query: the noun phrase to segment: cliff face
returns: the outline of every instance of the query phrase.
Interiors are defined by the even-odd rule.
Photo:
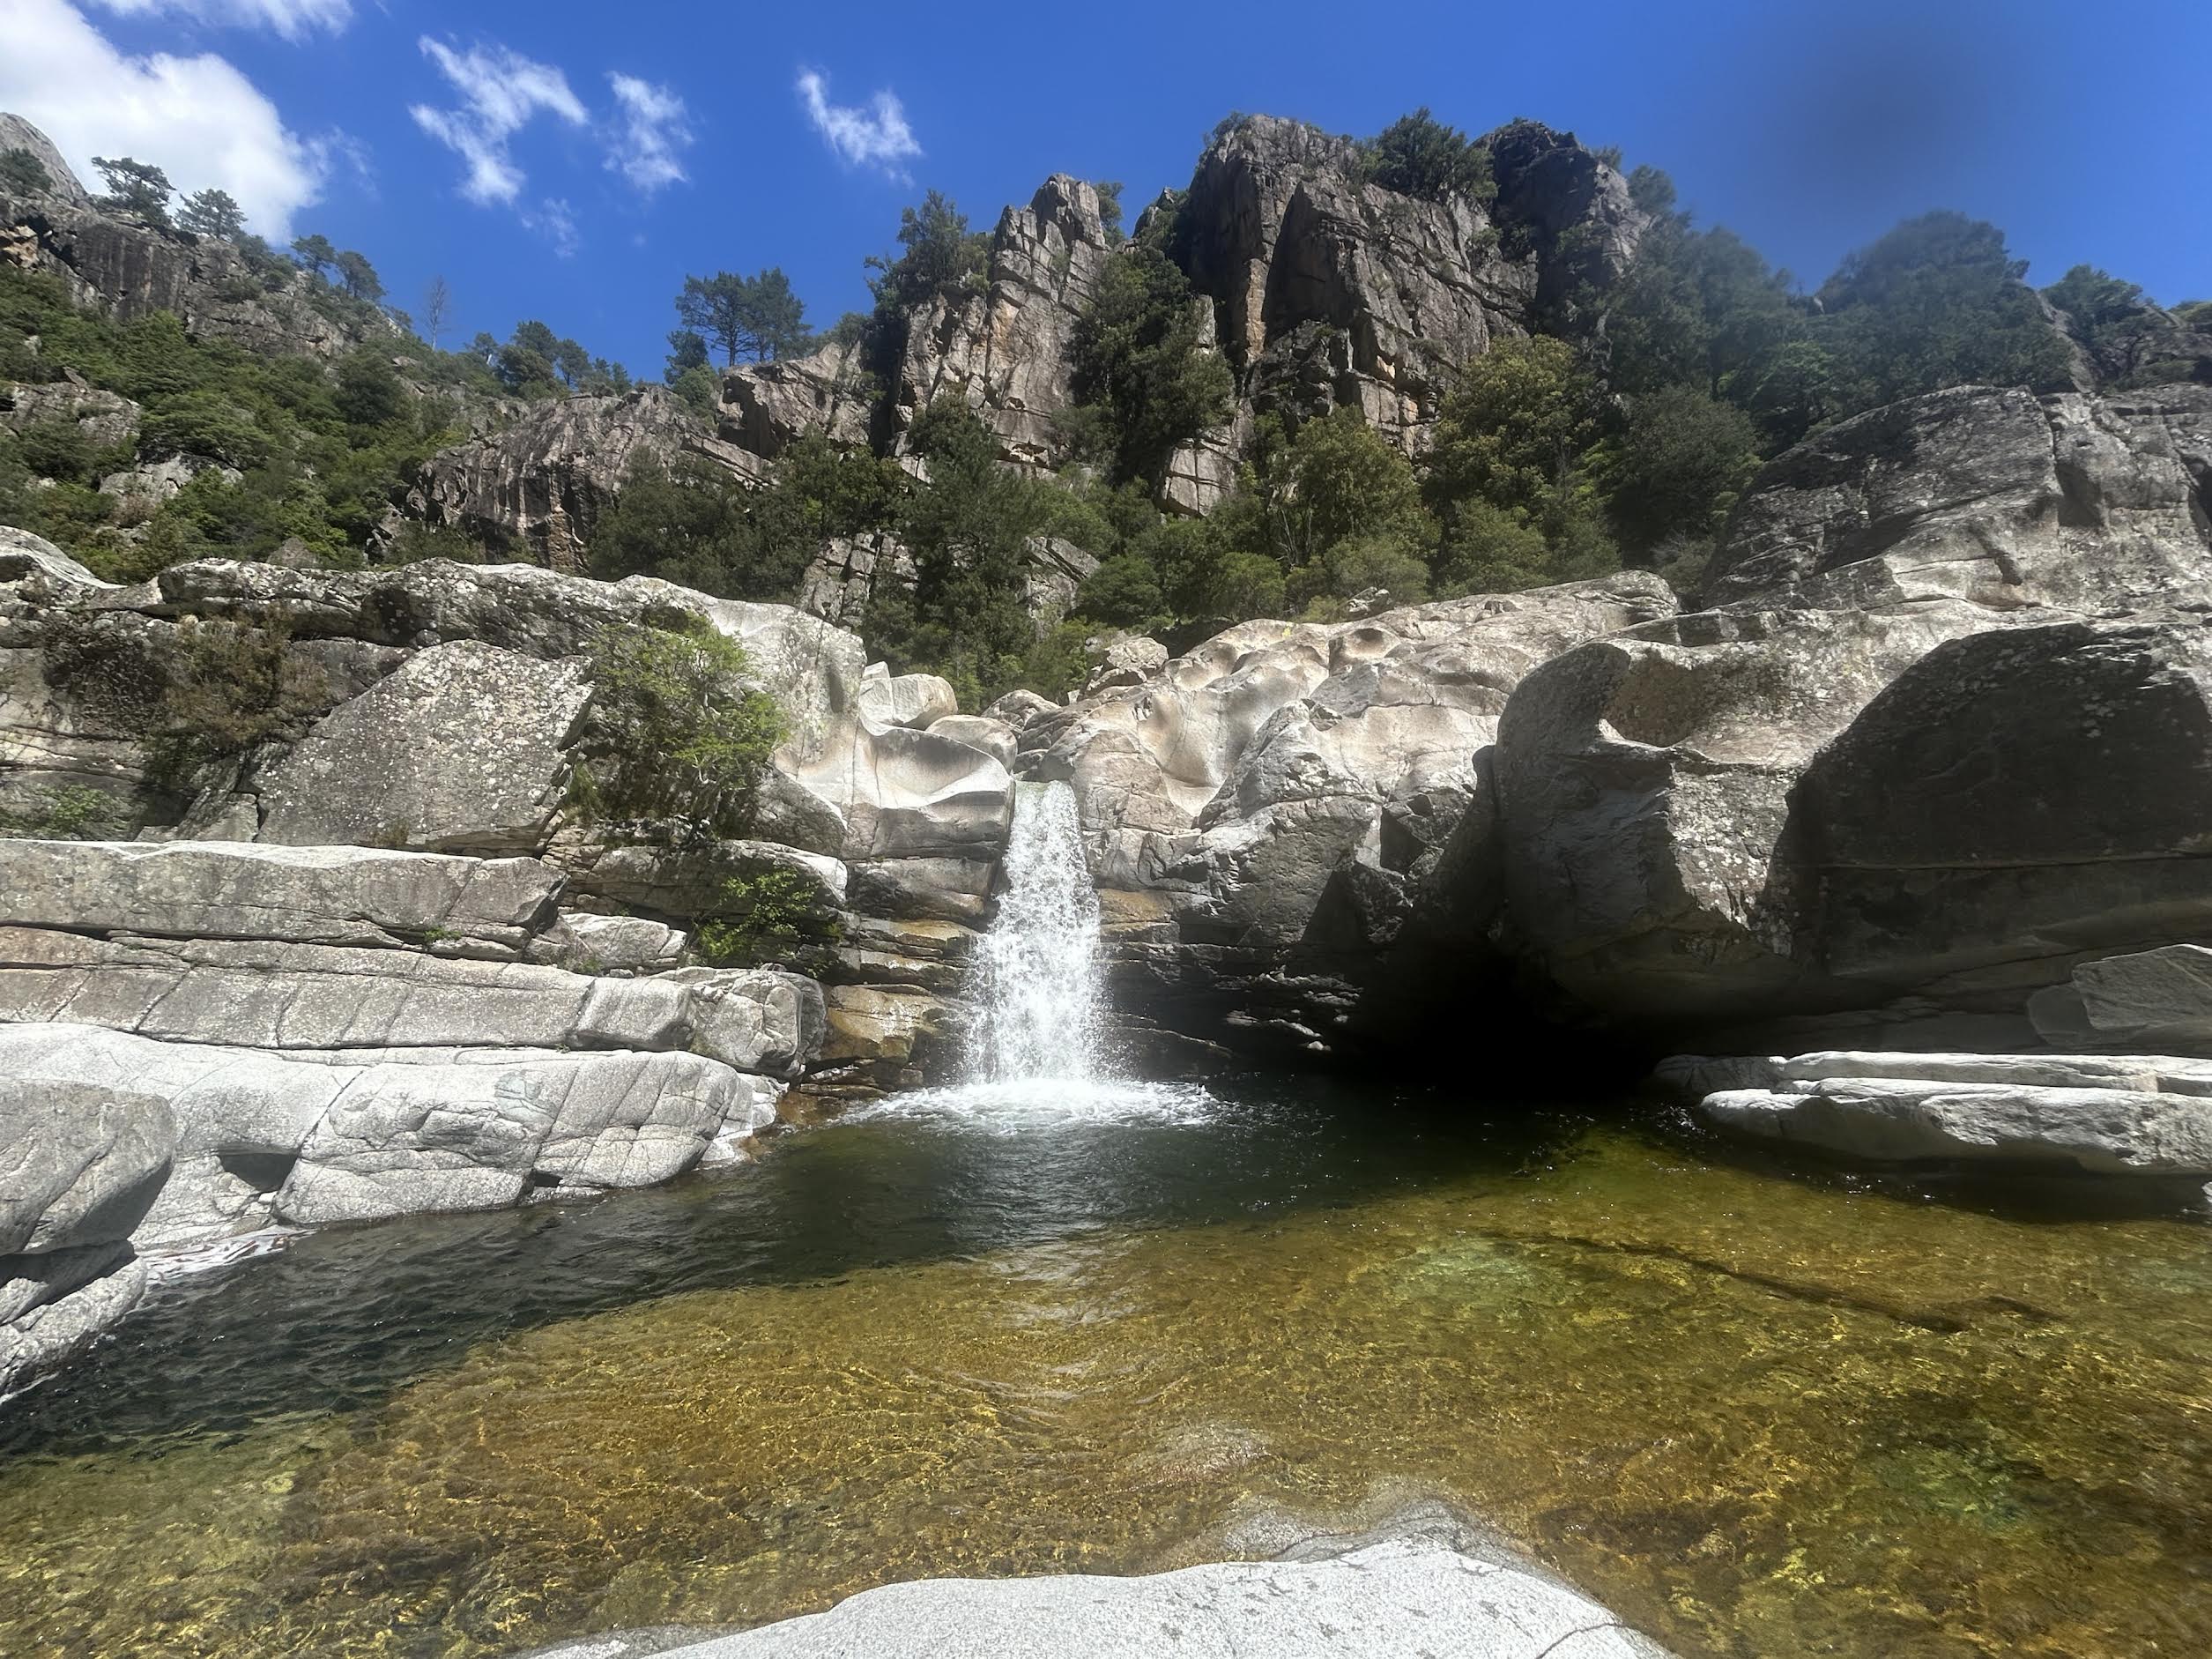
[[[1240,374],[1246,409],[1312,414],[1347,403],[1407,448],[1418,448],[1451,374],[1497,338],[1530,332],[1541,306],[1558,303],[1582,281],[1605,286],[1626,270],[1644,223],[1618,173],[1570,138],[1531,123],[1517,123],[1488,139],[1499,188],[1489,209],[1463,197],[1435,202],[1397,193],[1367,181],[1355,145],[1301,123],[1262,115],[1243,121],[1209,146],[1177,211],[1176,248],[1193,286],[1214,301],[1221,346]]]
[[[1239,383],[1234,418],[1175,456],[1157,493],[1163,508],[1207,511],[1234,480],[1234,447],[1255,414],[1279,411],[1301,419],[1349,403],[1403,446],[1419,449],[1451,372],[1497,338],[1528,332],[1540,311],[1587,283],[1602,288],[1627,268],[1644,224],[1618,173],[1570,138],[1524,122],[1493,136],[1500,190],[1491,210],[1464,197],[1429,202],[1368,182],[1355,145],[1297,122],[1259,116],[1243,120],[1210,144],[1178,205],[1167,247],[1211,312],[1210,325]],[[1093,185],[1056,174],[1025,208],[1007,208],[993,232],[984,293],[938,300],[905,320],[905,346],[888,386],[871,385],[850,347],[832,346],[805,359],[734,368],[725,376],[720,434],[726,442],[768,460],[809,430],[901,454],[911,420],[939,396],[961,396],[999,435],[1001,459],[1025,471],[1053,471],[1070,458],[1054,421],[1073,402],[1069,346],[1106,262],[1117,256]]]
[[[685,453],[701,455],[749,482],[763,477],[766,464],[758,456],[714,437],[701,420],[664,388],[648,386],[620,394],[585,394],[524,407],[512,423],[441,451],[427,463],[386,530],[394,532],[407,520],[458,529],[500,557],[520,558],[562,572],[582,573],[593,527],[620,491],[633,461],[644,457],[665,462]]]

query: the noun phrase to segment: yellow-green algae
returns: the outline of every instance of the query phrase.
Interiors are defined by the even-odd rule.
[[[2179,1220],[2016,1223],[1958,1208],[1801,1184],[1602,1130],[1539,1178],[1476,1172],[1344,1204],[1206,1225],[1092,1231],[1021,1250],[685,1294],[513,1335],[348,1416],[293,1416],[234,1433],[0,1465],[0,1626],[10,1655],[487,1655],[625,1625],[742,1625],[816,1609],[868,1585],[924,1574],[1138,1570],[1190,1559],[1254,1503],[1350,1512],[1383,1484],[1440,1492],[1473,1509],[1684,1655],[2120,1658],[2212,1652],[2212,1233]]]

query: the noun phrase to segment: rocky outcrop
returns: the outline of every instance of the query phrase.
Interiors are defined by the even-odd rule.
[[[141,411],[133,400],[87,385],[71,370],[62,380],[48,383],[0,382],[0,428],[16,431],[62,420],[76,425],[91,444],[106,449],[136,438]]]
[[[860,446],[870,442],[877,391],[855,346],[834,343],[804,356],[733,367],[722,378],[717,435],[738,450],[768,461],[778,458],[799,437],[815,434],[840,444]]]
[[[1069,346],[1111,250],[1094,186],[1065,175],[1055,175],[1042,185],[1028,208],[1006,208],[992,234],[987,288],[981,294],[941,296],[907,321],[903,355],[888,407],[892,453],[905,453],[905,433],[915,417],[940,396],[965,400],[998,435],[1001,459],[1025,471],[1052,471],[1067,455],[1054,420],[1073,402]]]
[[[360,343],[364,330],[397,344],[401,331],[368,307],[347,324],[315,304],[314,279],[302,270],[256,268],[231,243],[152,227],[106,210],[92,198],[45,136],[17,115],[0,114],[0,149],[26,148],[40,160],[52,182],[46,191],[12,194],[0,185],[0,261],[58,277],[81,307],[126,322],[161,310],[171,312],[195,337],[226,340],[265,354],[337,357]]]
[[[2113,399],[1973,390],[1934,394],[1848,422],[1770,465],[1741,505],[1706,582],[1718,609],[1644,625],[1568,653],[1527,677],[1507,708],[1497,746],[1505,901],[1516,931],[1548,978],[1610,1019],[1761,1044],[1760,1021],[1812,1020],[1796,1035],[1867,1045],[2033,1045],[2024,1000],[2086,958],[2194,937],[2212,914],[2201,794],[2212,544],[2200,502],[2208,406],[2197,388]]]
[[[1448,940],[1484,954],[1481,923],[1465,939],[1427,896],[1494,834],[1489,751],[1512,688],[1538,664],[1584,641],[1672,613],[1674,596],[1658,578],[1633,574],[1527,593],[1443,602],[1336,625],[1246,622],[1148,673],[1057,712],[1037,714],[1020,729],[1022,772],[1073,785],[1121,994],[1153,1018],[1208,1041],[1281,1051],[1325,1050],[1357,1039],[1363,1023],[1414,1013],[1404,999],[1372,994]]]
[[[522,558],[568,574],[584,569],[592,531],[638,461],[668,467],[681,455],[697,455],[750,483],[763,476],[755,454],[715,437],[696,414],[664,388],[647,386],[622,393],[585,394],[526,407],[510,425],[442,450],[425,464],[401,506],[405,519],[455,528],[501,558]]]
[[[1201,159],[1177,218],[1177,254],[1198,290],[1214,301],[1219,338],[1254,411],[1312,415],[1342,404],[1360,408],[1371,426],[1414,448],[1454,373],[1496,338],[1529,332],[1542,307],[1589,278],[1607,283],[1627,268],[1644,223],[1618,173],[1567,137],[1521,123],[1488,139],[1500,190],[1492,209],[1463,197],[1434,202],[1397,194],[1370,182],[1355,145],[1298,122],[1252,115],[1221,133]],[[1198,465],[1199,450],[1183,469],[1181,494],[1197,507],[1213,486]]]
[[[1967,386],[1926,395],[1859,415],[1797,446],[1765,467],[1740,506],[1701,584],[1704,601],[1717,606],[1837,610],[1953,597],[1994,613],[2055,608],[2102,614],[2201,598],[2208,563],[2206,494],[2212,487],[2212,387],[2175,386],[2101,398]]]
[[[1239,394],[1230,418],[1174,452],[1154,492],[1165,510],[1206,513],[1232,490],[1255,415],[1273,413],[1298,420],[1348,403],[1406,448],[1419,449],[1453,374],[1496,338],[1516,336],[1565,312],[1585,289],[1604,290],[1627,270],[1645,224],[1617,170],[1566,135],[1520,122],[1488,138],[1499,186],[1496,202],[1417,199],[1374,184],[1358,145],[1300,123],[1257,115],[1224,128],[1199,160],[1187,191],[1149,210],[1140,227],[1185,271],[1206,313],[1201,335],[1235,369]],[[1074,401],[1070,347],[1102,272],[1118,252],[1092,184],[1056,174],[1025,208],[1007,208],[992,234],[984,277],[977,289],[944,294],[890,323],[894,361],[876,365],[884,383],[861,370],[858,347],[838,342],[808,357],[732,369],[724,376],[719,435],[735,448],[769,462],[806,432],[902,456],[913,418],[939,396],[961,398],[998,435],[1001,461],[1025,472],[1055,472],[1072,458],[1058,420]],[[830,548],[808,589],[819,614],[856,616],[850,588],[885,548]],[[1044,616],[1053,596],[1036,591],[1032,609]]]

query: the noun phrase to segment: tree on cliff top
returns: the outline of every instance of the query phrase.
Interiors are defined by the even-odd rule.
[[[228,242],[237,242],[244,231],[246,220],[240,205],[225,190],[211,188],[196,192],[184,199],[177,216],[180,227],[196,235]]]
[[[168,201],[174,190],[163,168],[130,158],[93,158],[108,190],[100,204],[114,211],[134,214],[154,225],[167,227],[169,222]]]
[[[786,274],[779,267],[767,269],[749,277],[724,271],[709,277],[688,276],[674,303],[684,329],[722,350],[726,364],[733,365],[742,357],[760,362],[793,354],[805,347],[811,335],[804,319],[804,304],[792,290]]]
[[[1399,193],[1440,202],[1458,195],[1487,205],[1497,193],[1488,149],[1459,130],[1436,120],[1425,105],[1359,145],[1364,175],[1369,181]]]

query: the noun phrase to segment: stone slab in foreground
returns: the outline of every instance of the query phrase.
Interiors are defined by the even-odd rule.
[[[657,1648],[618,1638],[590,1638],[549,1652],[542,1659],[621,1659],[654,1650],[675,1659],[1665,1659],[1664,1651],[1588,1599],[1527,1570],[1468,1557],[1438,1541],[1391,1540],[1328,1561],[1221,1563],[1139,1578],[1071,1576],[993,1581],[949,1579],[891,1585],[851,1597],[831,1611],[692,1645]]]

